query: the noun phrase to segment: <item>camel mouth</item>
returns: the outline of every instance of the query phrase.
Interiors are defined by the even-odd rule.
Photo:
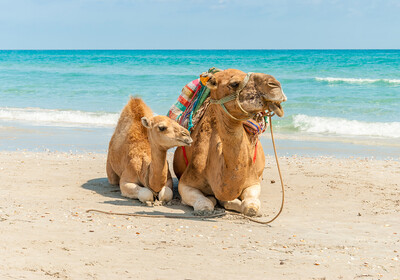
[[[184,145],[181,146],[191,146],[191,145],[193,141],[191,138],[186,138],[188,139],[178,139],[176,140]]]
[[[276,102],[267,102],[268,109],[269,111],[273,111],[278,117],[282,117],[284,116],[284,112],[282,107],[280,103]]]

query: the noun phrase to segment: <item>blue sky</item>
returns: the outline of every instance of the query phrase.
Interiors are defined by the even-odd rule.
[[[0,0],[0,49],[273,49],[348,48],[400,48],[400,0],[216,0],[212,1],[192,0],[14,0]]]

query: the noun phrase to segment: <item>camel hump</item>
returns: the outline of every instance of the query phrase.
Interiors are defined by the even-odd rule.
[[[127,106],[125,107],[134,120],[139,120],[144,116],[148,117],[152,117],[153,115],[151,110],[145,103],[141,98],[135,97],[130,97],[130,99],[128,102]]]

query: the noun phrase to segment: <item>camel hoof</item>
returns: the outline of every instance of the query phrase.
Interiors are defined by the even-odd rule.
[[[203,199],[199,200],[198,200],[194,203],[193,207],[195,212],[203,212],[210,211],[210,212],[214,210],[214,206],[212,201],[210,199],[206,198]]]
[[[166,202],[167,202],[171,201],[173,197],[173,193],[171,189],[168,187],[164,186],[159,193],[158,196],[159,201]]]
[[[249,199],[242,201],[241,209],[241,213],[247,216],[255,216],[257,215],[260,208],[260,201],[257,199]]]
[[[146,188],[141,188],[138,193],[138,198],[141,202],[146,203],[148,201],[152,202],[153,201],[154,201],[153,193],[148,189]]]

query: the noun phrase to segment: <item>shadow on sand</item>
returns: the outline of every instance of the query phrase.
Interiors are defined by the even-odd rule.
[[[174,184],[174,197],[172,201],[165,205],[167,211],[159,211],[161,208],[148,206],[135,199],[130,199],[122,196],[120,191],[119,186],[109,184],[107,178],[98,178],[89,180],[80,187],[97,193],[104,197],[111,198],[113,200],[106,200],[101,203],[108,204],[118,206],[133,206],[142,207],[144,211],[135,211],[134,213],[138,214],[153,215],[163,215],[167,216],[169,215],[180,216],[186,219],[199,220],[200,216],[193,216],[193,210],[191,207],[184,205],[180,202],[180,197],[177,188],[178,180],[175,178],[173,178]],[[126,208],[122,209],[120,207],[116,207],[116,208],[110,211],[115,212],[127,212]],[[216,221],[212,219],[203,218],[203,220],[212,221]]]

